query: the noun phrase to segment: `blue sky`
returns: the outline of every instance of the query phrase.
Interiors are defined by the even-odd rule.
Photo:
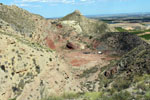
[[[107,14],[111,14],[128,13],[145,12],[150,12],[150,0],[0,0],[0,2],[5,4],[8,5],[12,5],[14,4],[29,11],[33,13],[39,14],[47,18],[58,17],[64,16],[69,13],[73,12],[75,10],[80,10],[82,14],[87,15]]]

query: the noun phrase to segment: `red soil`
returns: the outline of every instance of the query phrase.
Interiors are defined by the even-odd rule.
[[[74,59],[70,62],[72,65],[73,66],[80,66],[84,64],[87,64],[89,61],[85,59]]]
[[[55,25],[58,27],[56,28],[60,28],[64,27],[60,24]]]
[[[56,50],[56,47],[54,43],[51,39],[47,38],[46,39],[46,43],[48,47],[54,50],[55,48]]]
[[[95,54],[92,50],[91,53],[90,51],[87,52],[90,52],[89,54],[86,54],[82,53],[87,51],[83,51],[72,50],[74,51],[69,51],[68,53],[68,51],[63,54],[65,54],[64,57],[67,62],[73,66],[79,66],[86,65],[93,66],[99,64],[105,64],[106,62],[102,59],[106,58],[106,56],[102,54],[100,55],[96,53]]]

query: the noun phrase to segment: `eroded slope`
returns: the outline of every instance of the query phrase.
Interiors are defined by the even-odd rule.
[[[10,36],[7,34],[0,32],[0,37],[1,41],[0,46],[0,78],[1,82],[0,83],[0,99],[3,100],[7,100],[11,98],[15,98],[18,100],[35,100],[39,99],[43,96],[48,92],[49,93],[60,93],[66,91],[80,91],[80,89],[77,85],[73,78],[70,70],[69,69],[68,65],[66,65],[64,61],[62,61],[56,53],[51,51],[51,50],[43,48],[42,46],[37,46],[33,44],[24,43],[22,40],[18,40],[16,37]]]

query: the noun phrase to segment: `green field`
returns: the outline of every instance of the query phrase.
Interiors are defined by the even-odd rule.
[[[146,40],[150,40],[150,34],[144,34],[146,35],[142,35],[139,37],[146,39]]]
[[[116,30],[120,32],[129,32],[121,27],[115,27]]]
[[[132,34],[139,34],[147,32],[150,32],[150,30],[133,30],[129,31],[124,29],[121,27],[116,27],[115,29],[119,31],[120,32],[130,32]]]

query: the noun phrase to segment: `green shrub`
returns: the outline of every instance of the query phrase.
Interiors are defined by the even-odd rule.
[[[15,98],[9,99],[7,100],[16,100],[16,96]]]
[[[93,67],[84,71],[83,72],[83,73],[78,76],[81,78],[86,77],[87,78],[91,75],[89,74],[96,73],[98,71],[98,67],[96,66]]]
[[[74,99],[79,97],[81,95],[77,93],[64,93],[61,97],[65,99]]]
[[[121,90],[129,88],[129,87],[131,83],[131,81],[129,80],[127,80],[123,78],[119,78],[118,80],[117,78],[115,83],[113,83],[113,88],[114,88],[119,91],[121,91]]]
[[[102,96],[102,98],[97,99],[100,100],[133,100],[133,98],[129,92],[125,91],[125,92],[116,93],[110,96]]]
[[[85,93],[83,97],[84,99],[85,100],[98,100],[99,97],[100,99],[103,93],[101,92],[88,92],[86,93]]]
[[[127,92],[121,92],[116,94],[112,96],[113,100],[133,100],[130,98],[132,98],[129,92],[125,91]]]
[[[150,91],[146,92],[145,97],[144,95],[145,99],[146,100],[150,100]]]
[[[41,99],[42,100],[65,100],[63,98],[55,96],[50,96],[46,97]]]
[[[144,91],[148,90],[147,89],[146,83],[145,85],[142,81],[142,83],[139,83],[137,86],[138,89],[142,89]]]
[[[80,97],[80,94],[76,93],[65,93],[59,96],[53,95],[47,96],[42,98],[41,100],[66,100],[75,99]]]

